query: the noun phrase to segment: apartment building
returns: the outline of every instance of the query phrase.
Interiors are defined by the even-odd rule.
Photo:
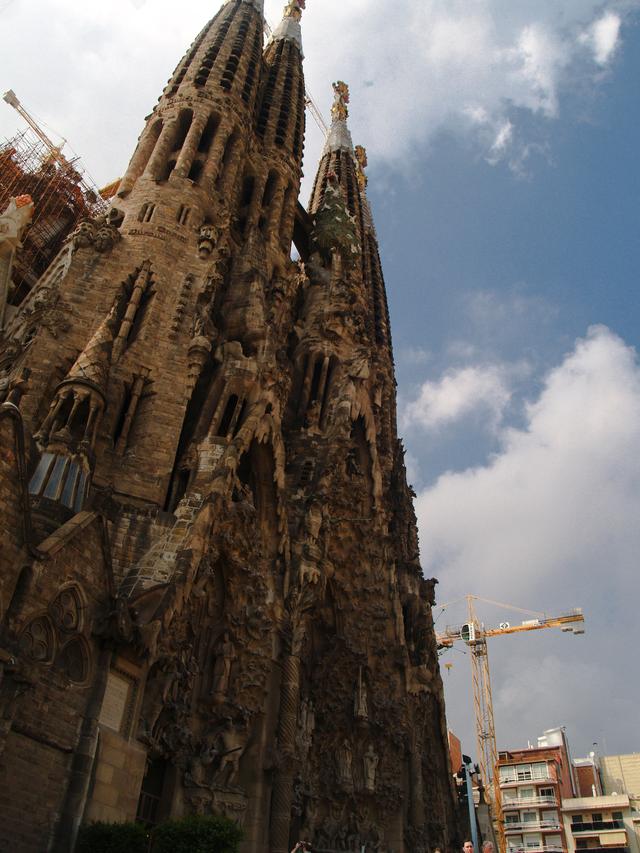
[[[565,834],[568,844],[568,853],[587,850],[591,853],[640,853],[635,827],[639,815],[632,811],[628,794],[616,794],[564,799],[562,805],[562,815]]]
[[[567,853],[568,847],[560,811],[563,798],[573,798],[574,784],[569,751],[563,729],[552,729],[546,731],[538,741],[538,746],[500,752],[498,766],[500,787],[504,814],[507,849],[510,853]]]

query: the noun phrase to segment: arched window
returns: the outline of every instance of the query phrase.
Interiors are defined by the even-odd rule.
[[[25,657],[34,662],[41,663],[51,663],[54,657],[55,649],[55,634],[52,623],[48,616],[42,615],[31,620],[24,629],[19,640],[20,650]]]
[[[61,590],[49,607],[51,616],[56,627],[60,630],[66,632],[76,632],[81,630],[81,617],[83,608],[81,595],[77,586],[68,586]]]
[[[90,663],[88,647],[83,637],[74,637],[63,646],[58,653],[55,663],[56,667],[61,670],[70,681],[79,684],[83,684],[87,681],[90,670]]]
[[[234,394],[231,394],[228,399],[217,431],[218,436],[225,437],[227,436],[238,404],[238,396]]]

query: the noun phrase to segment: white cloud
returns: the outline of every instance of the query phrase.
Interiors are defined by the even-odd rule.
[[[601,16],[581,37],[581,41],[591,47],[596,62],[602,66],[606,65],[610,60],[618,47],[620,34],[621,22],[620,16],[614,12],[608,11]]]
[[[406,406],[403,416],[404,429],[416,424],[430,431],[463,418],[475,411],[481,410],[492,428],[497,426],[511,398],[508,371],[501,365],[488,365],[486,366],[471,366],[448,370],[438,381],[427,381],[422,384],[418,397]]]
[[[601,64],[606,64],[612,56],[618,44],[621,21],[619,15],[612,13],[607,13],[594,24],[593,28],[595,52],[596,61]]]
[[[371,162],[384,160],[400,169],[408,156],[424,148],[438,131],[446,127],[471,136],[494,163],[499,155],[516,163],[522,159],[513,149],[530,144],[513,124],[515,107],[548,117],[557,115],[559,90],[576,78],[574,65],[583,61],[577,77],[593,74],[593,66],[584,61],[584,38],[599,65],[606,63],[617,47],[626,18],[640,6],[640,0],[610,0],[603,14],[601,0],[486,0],[470,4],[467,0],[395,0],[392,10],[384,0],[361,0],[349,3],[327,0],[321,4],[310,4],[303,21],[307,84],[325,116],[329,113],[332,79],[346,79],[352,87],[351,124],[355,141],[368,145]],[[111,4],[78,4],[76,0],[39,0],[37,17],[27,3],[12,3],[3,14],[6,29],[28,35],[31,52],[39,57],[37,65],[24,61],[24,39],[10,39],[3,49],[4,86],[14,88],[24,104],[70,140],[101,183],[123,172],[143,123],[174,66],[215,7],[199,0],[182,6],[177,16],[173,0],[116,0]],[[308,122],[306,179],[312,178],[322,139],[312,119]],[[13,133],[18,121],[8,106],[0,104],[0,135]],[[274,23],[281,15],[282,0],[266,0],[266,16]]]
[[[501,156],[513,138],[513,125],[511,121],[507,119],[503,123],[498,129],[493,143],[491,146],[490,153],[494,156]]]
[[[606,699],[622,689],[627,705],[640,702],[640,689],[626,679],[627,666],[633,666],[633,652],[624,648],[624,637],[633,635],[639,586],[637,570],[640,538],[640,368],[635,351],[605,327],[594,327],[546,378],[540,396],[527,407],[525,426],[501,430],[501,451],[483,466],[445,475],[418,496],[417,511],[421,532],[422,560],[425,574],[439,576],[443,600],[471,592],[538,610],[556,611],[589,600],[595,608],[587,614],[587,636],[564,646],[558,637],[537,638],[535,647],[552,656],[545,663],[530,640],[519,645],[509,637],[509,649],[494,669],[494,693],[500,709],[503,745],[522,746],[523,707],[527,706],[526,722],[532,737],[549,725],[567,724],[581,743],[598,739],[599,728],[609,726],[610,749],[634,749],[632,723],[612,717]],[[450,716],[456,718],[455,702],[449,700]]]
[[[425,364],[431,360],[432,354],[427,350],[420,346],[404,346],[398,351],[397,358],[399,362],[409,365],[420,365]]]

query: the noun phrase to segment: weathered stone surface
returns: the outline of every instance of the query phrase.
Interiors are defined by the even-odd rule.
[[[363,150],[354,155],[346,125],[346,86],[335,84],[334,127],[322,157],[308,214],[298,208],[304,126],[304,86],[296,0],[287,5],[286,20],[265,48],[259,4],[230,0],[201,32],[170,80],[147,123],[109,215],[77,229],[6,329],[0,361],[6,403],[0,410],[1,607],[0,661],[1,830],[15,852],[70,851],[82,820],[160,819],[189,812],[229,814],[245,827],[244,851],[282,853],[303,836],[318,850],[419,851],[456,842],[442,691],[431,614],[434,584],[421,578],[415,518],[395,421],[395,383],[384,283],[365,188]],[[289,257],[294,233],[301,261]]]

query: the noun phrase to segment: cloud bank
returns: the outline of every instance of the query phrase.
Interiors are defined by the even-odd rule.
[[[352,87],[352,125],[356,141],[367,145],[374,161],[400,168],[426,148],[437,133],[445,129],[470,137],[491,163],[507,160],[517,169],[536,144],[525,138],[516,118],[519,109],[547,120],[558,115],[561,88],[601,75],[618,51],[626,22],[640,6],[640,0],[491,0],[396,0],[391,6],[383,0],[325,0],[321,4],[309,3],[303,23],[308,88],[328,118],[333,79],[346,79]],[[14,2],[5,11],[4,24],[13,31],[28,34],[31,54],[38,56],[38,64],[25,61],[24,38],[9,40],[3,53],[4,87],[12,87],[31,110],[72,142],[100,183],[123,172],[143,123],[173,67],[218,4],[196,0],[182,5],[178,16],[171,0],[115,0],[111,5],[79,4],[74,0],[40,0],[36,17],[27,3]],[[321,135],[310,118],[308,124],[307,173],[312,175],[321,145]],[[12,133],[17,118],[2,104],[0,132]],[[272,23],[280,19],[283,0],[266,0],[266,15]]]
[[[428,430],[433,430],[463,418],[478,410],[482,410],[487,418],[487,425],[494,429],[500,422],[511,397],[509,378],[505,369],[499,365],[475,366],[449,370],[438,380],[424,382],[416,399],[407,405],[403,414],[403,429],[418,426]]]
[[[611,0],[606,4],[589,0],[481,0],[469,4],[468,0],[397,0],[392,9],[381,0],[357,3],[325,3],[317,13],[310,7],[307,24],[314,41],[314,51],[308,51],[313,86],[324,68],[350,79],[354,89],[353,110],[355,128],[375,154],[390,160],[419,149],[440,130],[447,129],[473,136],[491,162],[506,158],[519,162],[528,143],[517,126],[519,108],[546,120],[558,117],[561,90],[596,76],[612,62],[620,43],[623,24],[639,5],[635,0]],[[319,56],[315,49],[318,41],[322,48]]]
[[[637,568],[640,540],[640,367],[635,351],[605,327],[594,327],[546,377],[539,396],[526,406],[524,427],[502,429],[500,450],[483,466],[444,474],[417,499],[424,573],[438,576],[449,600],[470,592],[550,613],[590,601],[594,605],[587,615],[587,636],[564,647],[565,640],[554,638],[517,643],[508,637],[509,652],[494,670],[494,696],[500,709],[503,746],[518,746],[526,724],[533,738],[544,719],[547,726],[562,724],[598,739],[602,726],[609,726],[610,748],[638,748],[632,724],[624,717],[640,699],[640,687],[628,679],[629,656],[623,645],[634,633],[635,605],[640,587]],[[455,703],[448,697],[449,716],[456,717]],[[613,704],[622,716],[612,716]]]

